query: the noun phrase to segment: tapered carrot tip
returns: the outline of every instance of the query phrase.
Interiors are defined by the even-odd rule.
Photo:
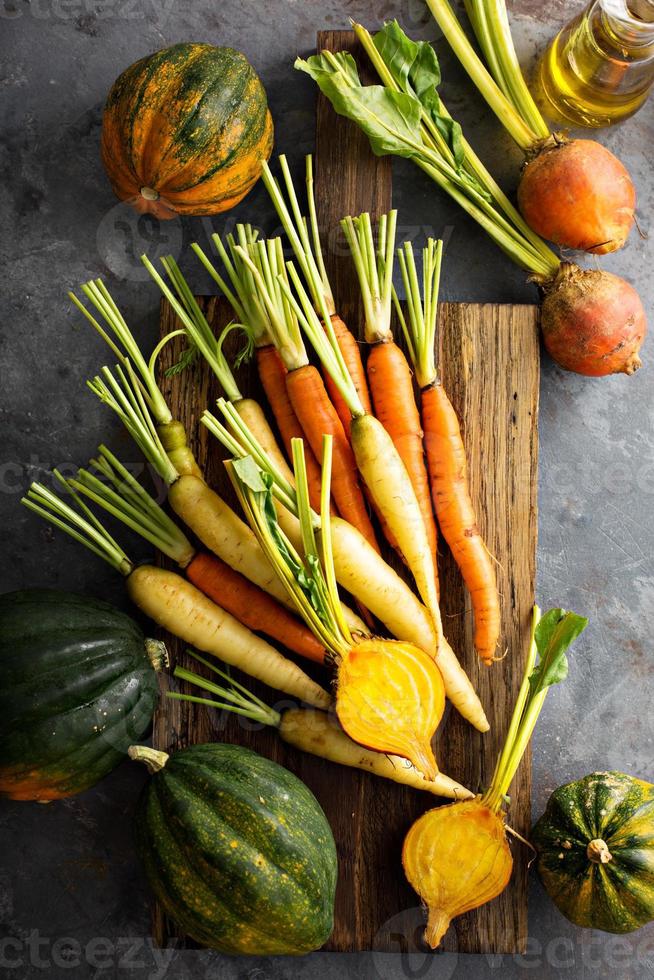
[[[479,651],[479,656],[483,664],[488,667],[492,666],[495,663],[503,661],[508,656],[508,647],[501,656],[495,655],[494,651]]]

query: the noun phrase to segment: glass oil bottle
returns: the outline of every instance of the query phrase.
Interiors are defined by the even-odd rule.
[[[604,127],[625,119],[639,109],[647,97],[654,81],[654,0],[593,0],[582,12],[562,29],[549,46],[539,66],[537,84],[537,97],[543,111],[555,121],[586,127]]]

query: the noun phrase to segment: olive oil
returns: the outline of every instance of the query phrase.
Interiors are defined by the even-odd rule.
[[[558,121],[589,127],[607,126],[626,118],[638,110],[646,99],[654,80],[654,0],[592,0],[588,7],[560,31],[548,48],[539,66],[537,82],[537,98],[544,112]]]

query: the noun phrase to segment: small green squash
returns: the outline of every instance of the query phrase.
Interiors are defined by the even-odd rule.
[[[164,654],[162,643],[148,641],[132,619],[104,601],[55,590],[27,590],[0,595],[0,795],[17,800],[49,801],[83,792],[111,771],[125,756],[130,745],[149,728],[158,694],[157,672]]]
[[[561,912],[576,925],[616,933],[627,933],[637,929],[654,919],[654,785],[618,772],[598,772],[558,788],[549,799],[546,810],[533,829],[532,841],[538,852],[537,869],[545,888]]]
[[[197,942],[230,954],[273,955],[306,953],[321,947],[332,933],[337,866],[336,849],[329,824],[315,797],[301,781],[284,768],[250,750],[236,745],[211,743],[190,746],[171,755],[135,745],[129,755],[146,763],[153,774],[141,797],[136,814],[136,841],[150,884],[161,905],[182,930]]]

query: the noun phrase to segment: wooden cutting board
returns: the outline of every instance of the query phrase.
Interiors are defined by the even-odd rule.
[[[537,428],[539,361],[536,306],[446,303],[441,305],[438,342],[440,370],[463,427],[469,462],[471,486],[481,529],[496,560],[502,604],[501,661],[488,668],[481,666],[473,649],[471,607],[458,572],[444,544],[440,556],[443,619],[448,636],[480,694],[491,724],[491,733],[480,735],[450,710],[438,733],[437,756],[443,770],[475,791],[488,785],[519,687],[528,646],[530,613],[533,606],[537,525]],[[219,739],[246,745],[284,765],[306,782],[325,809],[337,843],[339,867],[335,928],[326,950],[404,952],[421,951],[422,911],[400,868],[402,838],[413,821],[435,802],[431,796],[301,754],[283,744],[274,733],[200,707],[162,698],[154,722],[154,745],[169,750],[192,743]],[[334,114],[326,100],[318,98],[315,170],[317,203],[328,268],[340,311],[355,328],[359,316],[357,283],[339,232],[339,218],[368,209],[374,217],[391,207],[391,161],[372,156],[367,141],[353,125]],[[527,934],[527,849],[512,842],[515,864],[512,882],[498,899],[456,920],[445,939],[445,949],[468,953],[512,953],[524,951]],[[205,365],[200,364],[161,384],[174,416],[183,420],[208,482],[233,503],[233,493],[223,470],[221,447],[198,422],[204,408],[212,406],[220,391]],[[527,754],[511,788],[510,826],[525,836],[530,828],[530,760]],[[349,49],[362,61],[352,32],[321,32],[318,48]],[[216,330],[231,318],[225,300],[199,299]],[[238,374],[243,393],[263,399],[254,367],[245,365]],[[155,908],[154,934],[162,945],[176,935],[173,924]],[[160,369],[175,361],[184,343],[176,341],[165,347]],[[164,301],[161,322],[162,335],[179,325]],[[183,645],[166,635],[174,662],[184,662]],[[279,695],[247,680],[253,689],[271,703],[279,703]],[[434,216],[438,213],[439,191],[433,188]],[[164,686],[178,684],[165,677]]]

